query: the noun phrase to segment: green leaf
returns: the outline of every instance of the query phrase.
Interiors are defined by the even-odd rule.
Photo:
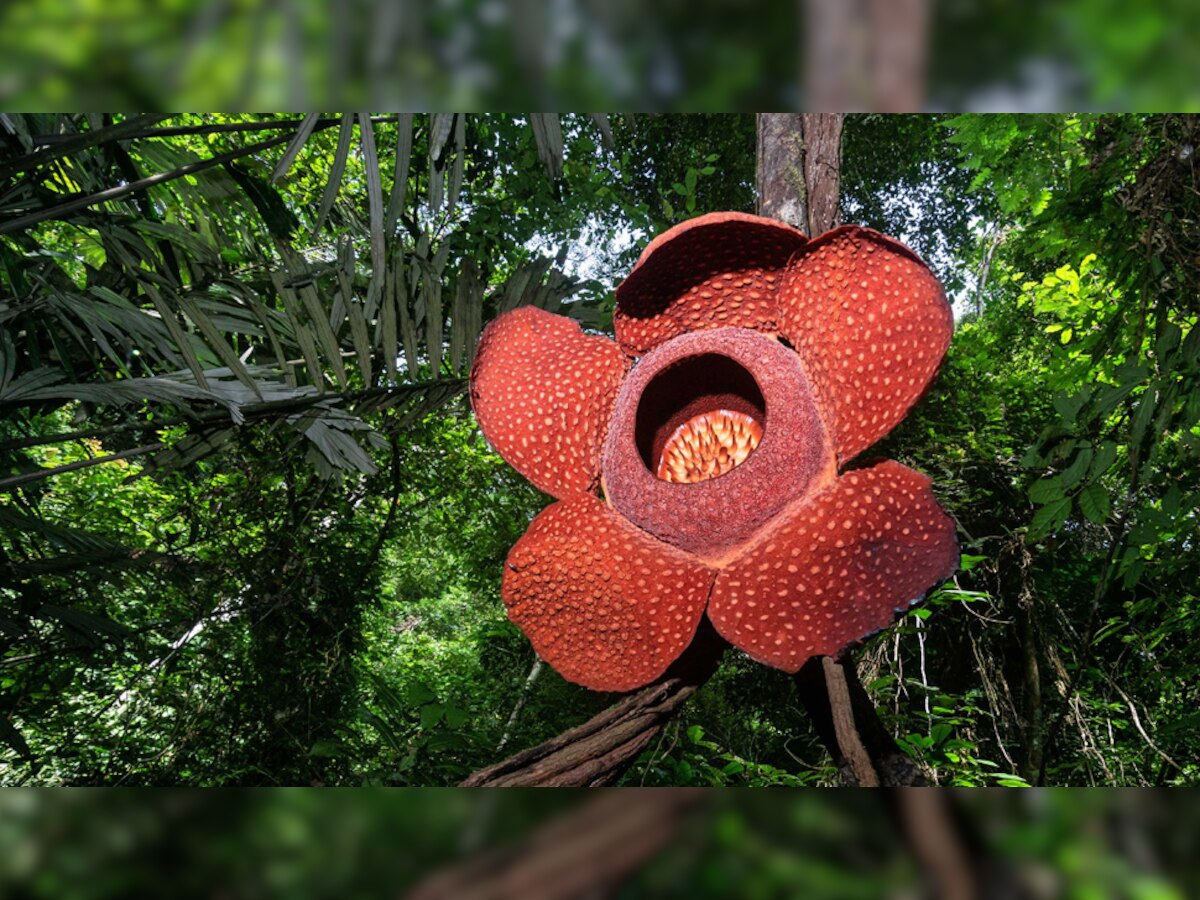
[[[1200,324],[1195,324],[1190,327],[1187,335],[1182,344],[1181,352],[1185,360],[1189,363],[1195,363],[1200,360]]]
[[[428,730],[437,725],[441,720],[445,712],[445,707],[440,704],[433,703],[421,707],[419,715],[420,717],[420,724],[423,729]]]
[[[384,211],[380,168],[375,145],[373,124],[368,112],[358,112],[360,136],[360,147],[366,179],[372,268],[372,277],[379,280],[383,277],[385,269]]]
[[[325,187],[312,230],[313,234],[318,233],[331,209],[339,191],[349,152],[353,128],[354,113],[345,113],[340,124],[338,143],[333,163],[329,171],[329,177]]]
[[[564,140],[560,116],[556,114],[530,114],[529,119],[534,134],[538,155],[545,166],[547,173],[552,180],[562,176],[564,161]]]
[[[1139,400],[1133,419],[1131,429],[1131,441],[1134,446],[1140,446],[1152,419],[1157,404],[1156,395],[1156,383],[1150,385],[1144,392]]]
[[[1117,444],[1110,440],[1102,443],[1096,451],[1088,473],[1088,481],[1096,481],[1110,469],[1117,457]]]
[[[271,235],[279,239],[287,239],[298,225],[298,221],[281,196],[271,183],[252,174],[236,163],[231,162],[226,164],[226,168],[233,179],[243,190],[258,212]]]
[[[1036,537],[1041,537],[1060,528],[1065,522],[1071,510],[1071,502],[1069,498],[1063,497],[1048,503],[1037,511],[1030,524],[1030,533]]]
[[[1074,394],[1069,394],[1065,392],[1060,392],[1055,395],[1053,401],[1054,407],[1068,424],[1073,425],[1083,404],[1089,395],[1081,391]],[[1061,342],[1066,343],[1069,337]]]
[[[0,715],[0,740],[14,750],[23,760],[33,760],[33,754],[27,742],[17,729],[10,721],[7,716]]]
[[[1064,488],[1070,488],[1076,485],[1088,471],[1093,458],[1093,449],[1088,446],[1080,446],[1077,450],[1074,458],[1071,463],[1062,473],[1061,480]]]
[[[1062,499],[1064,495],[1063,483],[1061,477],[1057,475],[1042,478],[1032,484],[1028,492],[1030,498],[1034,503],[1041,504],[1056,502]]]
[[[1038,446],[1032,446],[1024,453],[1019,462],[1022,467],[1028,469],[1041,468],[1046,465],[1046,459],[1040,452]]]
[[[1182,329],[1175,323],[1168,323],[1165,327],[1161,336],[1155,344],[1155,354],[1160,361],[1166,360],[1170,353],[1180,346],[1182,335]]]
[[[129,628],[109,618],[54,604],[46,603],[39,608],[39,615],[51,617],[58,620],[80,636],[90,645],[98,645],[108,638],[123,638],[131,633]]]
[[[273,183],[279,181],[289,170],[303,146],[313,131],[320,117],[320,113],[311,113],[306,115],[292,140],[289,143],[283,156],[273,171],[271,177]]]
[[[1080,510],[1088,520],[1097,525],[1102,525],[1108,520],[1111,510],[1110,498],[1103,486],[1097,483],[1086,485],[1080,493],[1078,499]]]
[[[402,113],[398,115],[396,161],[393,181],[386,213],[386,230],[389,235],[394,232],[404,207],[412,150],[413,113]]]
[[[427,685],[422,682],[415,682],[408,685],[405,692],[406,698],[411,705],[416,706],[428,703],[437,699],[436,695]]]

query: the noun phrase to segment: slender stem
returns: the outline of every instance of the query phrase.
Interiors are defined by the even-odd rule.
[[[521,713],[527,701],[533,685],[540,675],[544,668],[544,662],[540,657],[536,657],[527,677],[524,682],[520,693],[506,724],[503,734],[496,748],[497,752],[501,751],[508,743],[514,732]]]
[[[51,161],[98,145],[132,138],[146,131],[146,127],[170,117],[170,114],[156,114],[131,117],[118,124],[90,131],[65,135],[54,135],[54,148],[24,155],[0,166],[0,181]],[[36,136],[33,140],[35,145],[49,143]]]
[[[0,479],[0,489],[9,489],[69,472],[150,453],[167,447],[165,443],[155,443],[129,449],[104,456],[86,459],[51,468],[44,468],[16,476]]]
[[[821,658],[829,698],[833,724],[839,748],[850,766],[858,786],[867,787],[880,787],[880,779],[855,724],[849,689],[843,668],[833,658],[826,656]]]
[[[0,224],[0,235],[22,230],[47,219],[60,218],[70,213],[101,203],[113,201],[184,176],[205,170],[289,141],[293,135],[288,133],[242,148],[189,164],[132,182],[81,197],[16,218]]]
[[[374,388],[336,394],[315,395],[241,406],[241,413],[246,421],[300,411],[322,403],[344,403],[423,391],[431,388],[452,387],[460,391],[467,385],[464,378],[447,378],[389,388]],[[0,443],[0,453],[32,447],[64,443],[87,438],[95,438],[134,431],[155,431],[175,425],[194,422],[210,424],[233,420],[229,410],[214,410],[190,416],[178,416],[145,422],[137,422],[45,435],[36,435]]]

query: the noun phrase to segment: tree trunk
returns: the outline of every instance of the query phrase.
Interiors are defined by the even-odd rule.
[[[808,195],[803,166],[804,154],[802,114],[760,114],[757,118],[757,186],[759,215],[783,221],[802,230],[808,230]]]
[[[838,200],[840,187],[841,140],[844,116],[840,114],[807,113],[803,114],[759,114],[758,119],[758,213],[785,222],[814,237],[839,224]]]
[[[872,110],[884,112],[916,112],[924,104],[925,74],[931,6],[929,0],[804,0],[805,66],[804,76],[807,107],[817,110]]]

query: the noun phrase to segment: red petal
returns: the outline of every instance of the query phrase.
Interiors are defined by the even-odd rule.
[[[848,225],[816,238],[785,274],[779,297],[779,328],[801,355],[842,465],[892,430],[922,395],[946,352],[953,329],[952,311],[939,282],[919,258],[904,245],[868,229]]]
[[[540,489],[558,498],[593,490],[598,482],[601,453],[615,397],[629,364],[617,345],[606,337],[584,335],[575,321],[528,305],[497,317],[484,330],[472,368],[471,383],[472,404],[482,432],[500,455]]]
[[[614,326],[617,339],[625,353],[636,356],[681,333],[708,328],[735,326],[773,331],[776,317],[775,297],[781,273],[791,255],[806,243],[806,236],[782,222],[741,213],[725,212],[696,217],[666,231],[648,245],[628,278],[617,288]]]
[[[524,631],[541,657],[567,679],[598,691],[625,691],[647,684],[663,673],[691,642],[708,598],[715,572],[639,530],[590,494],[555,503],[539,514],[508,555],[501,591],[510,619]]]
[[[786,516],[776,529],[762,536],[745,554],[718,574],[708,614],[720,634],[757,660],[794,673],[813,655],[831,655],[887,626],[934,585],[954,573],[959,561],[954,523],[941,510],[931,492],[928,477],[889,460],[871,468],[849,472]]]

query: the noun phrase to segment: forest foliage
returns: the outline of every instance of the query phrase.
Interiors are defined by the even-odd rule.
[[[7,784],[444,784],[577,724],[612,702],[543,670],[498,600],[501,561],[546,499],[507,467],[482,441],[463,392],[481,326],[503,310],[528,302],[610,329],[613,289],[652,235],[699,212],[754,208],[753,116],[499,115],[129,116],[7,114],[0,119],[0,775]],[[956,334],[939,378],[920,405],[877,451],[926,472],[960,529],[964,570],[857,655],[859,671],[888,729],[939,784],[1189,784],[1197,782],[1197,515],[1200,442],[1200,204],[1195,157],[1200,121],[1187,115],[847,116],[842,177],[842,216],[904,239],[931,263],[956,304]],[[721,669],[625,777],[629,784],[824,784],[837,777],[786,675],[728,653]]]
[[[9,0],[0,10],[0,105],[32,111],[69,105],[92,109],[385,107],[390,108],[489,108],[788,109],[814,105],[814,87],[802,73],[827,38],[809,0],[772,0],[749,11],[737,3],[595,3],[560,0],[549,10],[518,0],[442,0],[437,4],[352,0],[335,10],[314,0],[233,0],[215,5],[203,0],[174,0],[149,15],[138,0]],[[1016,0],[965,0],[946,4],[918,0],[897,13],[913,25],[926,50],[924,104],[937,109],[1195,109],[1200,101],[1196,69],[1200,32],[1196,4],[1183,0],[1131,4],[1108,0],[1061,0],[1053,4]],[[856,30],[831,56],[835,60],[862,58],[864,35]],[[882,9],[858,2],[852,9],[856,23],[873,22]]]

